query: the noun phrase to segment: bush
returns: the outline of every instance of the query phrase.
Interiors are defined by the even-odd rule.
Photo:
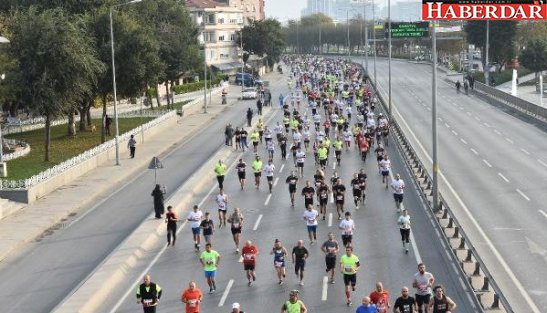
[[[188,83],[181,85],[177,85],[172,87],[172,92],[177,95],[200,90],[204,88],[204,81],[199,81],[201,82]],[[222,80],[222,77],[217,77],[212,80],[208,81],[208,86],[214,85],[218,85]]]

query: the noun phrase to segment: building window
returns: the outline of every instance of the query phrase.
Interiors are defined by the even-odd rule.
[[[224,18],[219,18],[218,20],[218,24],[224,24]]]
[[[236,35],[235,34],[231,34],[230,36],[230,40],[232,41],[236,41]]]
[[[214,40],[214,33],[212,32],[204,32],[203,34],[203,38],[204,42],[213,42]]]
[[[208,14],[206,17],[206,24],[215,24],[215,14]]]
[[[225,36],[223,35],[222,35],[218,37],[219,42],[220,41],[224,41],[225,40]]]

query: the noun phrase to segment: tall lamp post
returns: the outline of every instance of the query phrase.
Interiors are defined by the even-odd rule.
[[[3,139],[1,125],[0,126],[0,165],[2,169],[1,174],[0,176],[3,177],[7,176],[7,164],[4,163],[3,154]],[[0,44],[7,43],[11,42],[7,39],[7,38],[0,36]],[[5,78],[5,74],[2,73],[0,76],[0,83],[2,83]]]
[[[392,79],[391,74],[392,44],[391,21],[391,2],[392,1],[388,0],[388,81],[388,118],[391,119],[392,115]]]
[[[116,165],[120,165],[119,146],[119,125],[118,121],[117,100],[116,78],[115,61],[114,39],[113,24],[113,10],[118,7],[131,4],[137,3],[143,0],[133,0],[131,1],[111,6],[109,10],[110,27],[111,47],[112,68],[113,84],[113,97],[114,105],[115,127],[115,147]]]

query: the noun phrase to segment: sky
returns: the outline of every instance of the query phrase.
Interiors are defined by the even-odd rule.
[[[301,10],[306,7],[307,1],[305,0],[265,0],[265,13],[267,18],[275,18],[283,22],[284,22],[290,19],[299,19],[300,17]]]

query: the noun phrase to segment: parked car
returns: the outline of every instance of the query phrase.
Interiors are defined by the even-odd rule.
[[[252,88],[244,88],[242,94],[242,99],[256,99],[257,97],[257,93],[256,89]]]
[[[238,72],[240,73],[236,73],[235,81],[236,85],[240,85],[239,86],[243,85],[247,87],[250,87],[255,85],[255,81],[252,75],[248,73],[244,73]]]

